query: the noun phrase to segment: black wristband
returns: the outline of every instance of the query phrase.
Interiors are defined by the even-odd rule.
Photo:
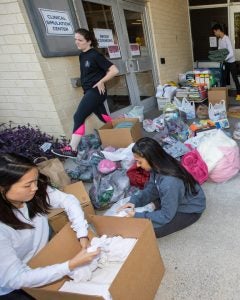
[[[83,236],[78,239],[80,240],[81,238],[85,238],[89,240],[89,237],[87,236]]]

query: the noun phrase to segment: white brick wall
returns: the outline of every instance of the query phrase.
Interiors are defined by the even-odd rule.
[[[188,14],[188,0],[150,0],[148,3],[148,8],[150,15],[151,22],[154,38],[154,44],[157,66],[161,83],[163,84],[171,80],[178,81],[178,74],[192,69],[192,59],[190,29]],[[167,64],[160,64],[160,58],[165,58]]]
[[[70,138],[73,124],[72,118],[82,94],[81,88],[73,89],[70,83],[70,78],[79,77],[79,64],[78,57],[64,57],[46,58],[42,57],[22,0],[0,0],[0,122],[11,120],[22,125],[28,123],[38,125],[41,129],[58,136],[64,133]],[[160,74],[161,83],[171,80],[177,81],[177,75],[192,68],[192,63],[188,15],[187,0],[149,0],[147,3],[153,31],[153,40],[158,70]],[[88,133],[102,124],[92,115],[86,122]],[[166,65],[160,65],[160,57],[165,57]]]
[[[36,52],[35,51],[34,44],[31,39],[32,32],[28,27],[25,21],[26,16],[22,1],[1,0],[0,3],[0,121],[3,122],[13,121],[19,124],[25,124],[38,125],[42,130],[59,137],[64,131],[59,119],[52,97],[51,92],[48,87]]]

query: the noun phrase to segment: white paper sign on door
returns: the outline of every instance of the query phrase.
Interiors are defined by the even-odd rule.
[[[113,59],[114,58],[121,58],[121,55],[119,46],[115,44],[116,45],[112,45],[108,46],[108,48],[109,58]]]
[[[67,11],[59,11],[40,8],[39,9],[39,10],[43,19],[46,29],[46,34],[49,35],[73,35],[74,31],[72,21]]]
[[[211,47],[217,47],[217,38],[215,37],[210,36],[209,39],[210,48]]]
[[[114,45],[113,34],[112,30],[110,29],[93,28],[94,32],[96,38],[98,42],[98,47],[101,48],[107,48],[109,46]]]
[[[131,55],[133,56],[137,56],[141,55],[140,51],[140,47],[139,44],[135,43],[131,43],[133,44],[130,44]]]

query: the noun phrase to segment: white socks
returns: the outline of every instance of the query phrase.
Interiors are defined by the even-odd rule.
[[[76,134],[72,134],[71,143],[70,141],[70,146],[71,146],[73,151],[77,151],[78,147],[79,144],[81,139],[81,135]]]

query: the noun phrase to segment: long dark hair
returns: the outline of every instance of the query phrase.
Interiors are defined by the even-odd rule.
[[[85,38],[86,41],[91,41],[91,46],[95,48],[98,46],[98,42],[93,32],[91,31],[89,31],[83,28],[79,28],[75,30],[75,33],[77,33],[81,35]]]
[[[169,176],[173,176],[181,179],[184,183],[185,189],[185,193],[189,193],[196,194],[197,192],[195,187],[197,183],[195,179],[185,169],[178,161],[167,153],[160,145],[157,141],[149,137],[145,137],[138,140],[132,148],[132,152],[146,159],[148,163],[151,167],[154,172]]]
[[[34,227],[29,224],[23,222],[18,219],[15,215],[13,209],[17,209],[7,200],[6,194],[10,189],[12,185],[19,181],[25,174],[34,168],[38,167],[27,158],[19,155],[13,154],[8,153],[1,156],[0,159],[0,222],[1,222],[15,229],[29,229]],[[38,214],[47,214],[50,207],[49,201],[47,193],[47,186],[49,183],[49,179],[40,173],[38,181],[38,189],[32,200],[27,203],[29,214],[30,219],[32,219]]]

